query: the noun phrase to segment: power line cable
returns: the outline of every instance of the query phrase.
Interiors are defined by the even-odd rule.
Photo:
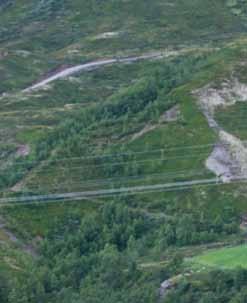
[[[0,198],[0,206],[12,205],[32,205],[41,204],[45,202],[51,202],[56,203],[63,202],[63,198],[71,201],[77,199],[81,199],[87,198],[92,196],[103,197],[110,197],[118,195],[124,196],[125,195],[131,195],[152,193],[183,190],[200,187],[206,187],[224,185],[229,185],[233,184],[246,183],[246,178],[239,177],[231,180],[227,184],[217,178],[191,181],[180,182],[174,183],[167,184],[159,184],[147,186],[134,187],[130,188],[124,188],[116,190],[102,190],[100,194],[99,191],[95,192],[88,192],[59,194],[55,194],[35,196],[31,196],[15,198]]]
[[[216,143],[212,143],[206,144],[181,146],[181,144],[179,145],[174,145],[174,147],[167,147],[156,149],[144,151],[142,150],[127,152],[106,154],[104,155],[98,155],[78,157],[70,157],[55,159],[51,159],[38,161],[32,160],[34,161],[29,160],[25,161],[17,161],[13,164],[19,164],[23,163],[25,164],[42,163],[47,163],[51,164],[52,163],[69,161],[74,160],[85,160],[92,159],[113,158],[123,156],[134,156],[138,154],[146,154],[158,152],[163,152],[181,150],[181,151],[186,150],[200,149],[208,147],[223,146],[228,146],[232,144],[228,143],[220,143],[214,142]]]
[[[144,179],[157,178],[159,178],[157,177],[164,179],[173,178],[205,175],[210,172],[206,170],[190,171],[185,171],[187,170],[184,171],[177,172],[171,173],[149,174],[145,174],[137,176],[130,176],[120,177],[105,179],[101,179],[81,180],[79,181],[71,180],[64,182],[59,182],[53,183],[57,185],[55,186],[51,185],[51,183],[47,183],[48,187],[51,189],[57,189],[62,187],[66,187],[67,184],[70,188],[74,185],[79,185],[79,184],[84,186],[93,185],[109,184],[111,182],[112,184],[122,182],[126,180],[129,181],[139,181]],[[37,189],[42,190],[40,189],[45,188],[46,183],[42,183],[43,187],[41,186],[27,186],[27,191],[30,190]]]
[[[154,163],[160,161],[160,162],[164,162],[170,160],[181,160],[197,158],[197,156],[207,156],[210,154],[205,152],[200,153],[188,155],[169,157],[165,157],[158,159],[135,160],[128,161],[116,162],[111,163],[111,162],[99,164],[91,164],[89,165],[87,164],[83,166],[78,166],[71,168],[72,167],[65,168],[64,166],[60,166],[55,169],[56,168],[38,169],[34,169],[33,173],[43,173],[47,172],[51,173],[56,170],[57,171],[74,171],[82,169],[94,168],[107,167],[114,167],[124,165],[131,165],[129,164],[135,165],[139,163],[146,163],[150,162]],[[18,170],[17,172],[21,174],[26,173],[33,170],[31,170],[25,169],[27,170]],[[0,171],[6,171],[1,169],[0,169]]]

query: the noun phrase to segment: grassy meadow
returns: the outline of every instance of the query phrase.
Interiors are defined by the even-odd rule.
[[[243,244],[235,247],[229,247],[223,248],[216,250],[210,250],[207,252],[194,258],[192,262],[194,262],[199,265],[208,267],[212,267],[230,269],[238,267],[247,268],[247,246]]]

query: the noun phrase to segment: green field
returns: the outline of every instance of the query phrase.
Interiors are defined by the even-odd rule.
[[[241,246],[232,247],[228,247],[220,249],[209,251],[192,259],[192,262],[194,262],[197,264],[204,265],[210,267],[228,268],[229,269],[239,267],[247,268],[247,245],[239,245]]]

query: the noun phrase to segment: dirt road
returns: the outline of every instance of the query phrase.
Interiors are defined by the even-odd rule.
[[[104,66],[120,63],[122,64],[127,63],[131,63],[142,60],[157,59],[162,58],[169,55],[169,53],[159,52],[155,52],[148,54],[134,57],[120,58],[116,58],[105,60],[101,60],[95,61],[88,63],[67,68],[62,71],[59,72],[54,75],[47,78],[23,90],[23,92],[30,92],[41,88],[52,82],[56,81],[56,80],[65,78],[72,75],[82,71],[86,71],[95,69]]]

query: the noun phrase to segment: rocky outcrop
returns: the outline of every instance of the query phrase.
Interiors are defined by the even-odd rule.
[[[209,85],[208,85],[194,92],[198,99],[199,105],[207,120],[210,127],[214,129],[218,136],[219,140],[208,159],[206,161],[206,167],[213,172],[224,182],[229,182],[233,180],[237,180],[243,178],[247,178],[247,147],[240,139],[224,130],[218,123],[215,118],[215,112],[217,108],[231,106],[238,102],[243,102],[247,101],[247,85],[241,83],[236,79],[224,81],[217,89]]]

